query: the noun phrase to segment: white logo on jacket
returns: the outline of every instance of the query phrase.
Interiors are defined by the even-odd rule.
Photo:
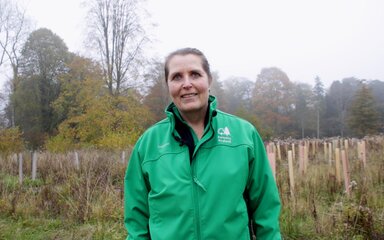
[[[217,132],[218,132],[218,141],[222,143],[231,143],[232,140],[231,137],[230,131],[228,127],[227,126],[223,128],[219,128]]]

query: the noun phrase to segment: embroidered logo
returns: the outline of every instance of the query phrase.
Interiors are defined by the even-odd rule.
[[[225,128],[219,128],[218,131],[218,141],[222,143],[231,143],[232,139],[231,140],[231,135],[230,131],[228,127],[223,127]]]

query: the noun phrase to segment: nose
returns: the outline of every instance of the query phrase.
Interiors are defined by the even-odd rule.
[[[189,77],[185,77],[185,78],[183,82],[183,86],[182,87],[186,89],[188,89],[192,87],[192,85]]]

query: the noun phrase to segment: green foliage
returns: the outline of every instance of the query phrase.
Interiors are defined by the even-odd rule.
[[[20,132],[19,128],[15,127],[17,128],[1,129],[0,130],[0,155],[2,155],[6,156],[12,153],[17,153],[23,150],[24,146],[24,145],[21,132]]]
[[[13,92],[10,97],[15,113],[15,124],[21,128],[24,137],[30,148],[36,149],[42,146],[47,136],[54,134],[58,121],[57,117],[54,113],[51,104],[58,97],[60,89],[60,85],[58,80],[59,76],[67,71],[66,64],[68,60],[68,50],[62,39],[47,29],[43,28],[35,31],[30,34],[22,50],[20,60],[20,76],[18,76],[17,86],[14,86]]]
[[[16,176],[8,175],[10,174],[1,173],[0,171],[0,180],[1,178],[0,187],[0,194],[4,192],[12,192],[16,190],[18,186],[18,179]]]
[[[343,213],[343,219],[345,223],[345,235],[352,237],[353,236],[360,236],[364,239],[370,239],[373,233],[374,229],[374,223],[372,210],[369,207],[358,204],[350,203],[343,207],[342,211]]]
[[[63,240],[82,239],[105,240],[103,239],[118,240],[126,238],[126,231],[121,223],[117,222],[105,222],[101,221],[91,222],[84,224],[80,224],[65,220],[52,218],[41,218],[37,217],[15,218],[7,217],[5,218],[0,218],[0,239],[12,239],[35,240],[52,240],[59,239]]]
[[[357,91],[355,97],[354,101],[352,103],[350,108],[349,125],[351,129],[358,137],[362,137],[366,135],[373,134],[377,133],[379,129],[378,119],[378,112],[376,109],[375,102],[371,91],[364,83],[359,91]]]
[[[361,81],[355,78],[346,78],[341,81],[334,81],[330,87],[327,94],[325,98],[326,103],[325,120],[325,125],[328,127],[324,129],[326,136],[348,136],[349,132],[347,128],[347,120],[348,110],[356,92],[361,84]]]

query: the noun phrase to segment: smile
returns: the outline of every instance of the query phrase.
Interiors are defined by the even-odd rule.
[[[195,96],[197,96],[197,93],[189,93],[191,94],[187,94],[181,95],[181,98],[189,98]]]

